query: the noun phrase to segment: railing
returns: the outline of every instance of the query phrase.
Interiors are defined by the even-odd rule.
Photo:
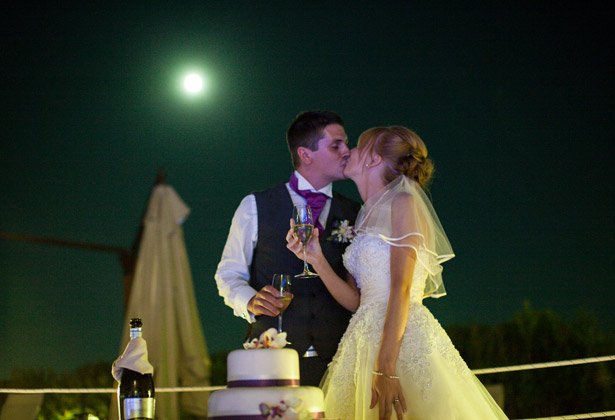
[[[537,369],[568,366],[595,363],[611,361],[615,361],[615,355],[610,356],[606,356],[550,362],[518,365],[471,370],[477,375]],[[115,393],[117,388],[51,388],[29,389],[0,388],[0,393],[19,394],[63,393]],[[615,416],[615,411],[608,411],[606,412],[601,412],[577,414],[549,417],[518,419],[519,420],[566,420],[589,419],[602,418]],[[226,388],[226,386],[207,386],[205,387],[164,387],[156,388],[156,393],[175,392],[206,392],[214,391]]]

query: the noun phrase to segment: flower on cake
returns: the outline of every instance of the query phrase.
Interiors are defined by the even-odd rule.
[[[262,333],[258,339],[255,338],[243,344],[245,349],[270,348],[283,348],[289,343],[286,341],[287,333],[285,332],[278,333],[275,328],[270,328]]]
[[[326,239],[337,243],[347,243],[352,242],[356,234],[355,235],[354,227],[349,225],[349,220],[337,220],[333,222],[332,227],[333,227],[331,236]]]
[[[265,403],[261,403],[259,406],[262,416],[266,419],[298,420],[310,420],[314,418],[310,413],[303,409],[303,401],[293,396],[289,396],[276,405],[272,405]]]

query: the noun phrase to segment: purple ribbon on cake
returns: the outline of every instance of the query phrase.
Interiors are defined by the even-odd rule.
[[[243,387],[255,387],[278,386],[299,386],[300,384],[299,379],[252,379],[250,380],[240,380],[230,381],[226,384],[228,388]]]
[[[214,420],[262,420],[267,419],[267,416],[262,415],[258,414],[259,415],[241,415],[219,416],[211,416],[207,419]],[[324,419],[325,417],[324,412],[310,412],[311,416],[316,419]]]

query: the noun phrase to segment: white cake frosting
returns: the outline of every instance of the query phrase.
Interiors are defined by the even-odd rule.
[[[300,378],[298,355],[296,351],[288,348],[276,349],[269,348],[265,349],[235,350],[229,353],[227,360],[227,387],[246,386],[298,386]]]
[[[265,404],[270,407],[276,406],[280,407],[293,400],[298,401],[300,405],[298,409],[311,414],[314,418],[324,418],[324,410],[323,393],[319,388],[308,386],[301,387],[279,387],[229,388],[211,393],[208,404],[208,419],[231,418],[245,416],[263,416],[262,405]]]
[[[323,393],[319,388],[310,386],[299,386],[299,361],[297,351],[290,349],[258,348],[260,349],[238,350],[229,353],[227,360],[227,388],[212,393],[209,398],[208,405],[208,419],[226,420],[235,419],[264,419],[276,417],[273,413],[301,413],[303,418],[324,418],[324,412]]]

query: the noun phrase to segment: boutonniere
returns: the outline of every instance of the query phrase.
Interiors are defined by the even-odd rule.
[[[349,225],[349,220],[337,220],[333,222],[332,227],[333,227],[331,236],[326,239],[337,243],[350,243],[354,239],[355,235],[354,227]]]

